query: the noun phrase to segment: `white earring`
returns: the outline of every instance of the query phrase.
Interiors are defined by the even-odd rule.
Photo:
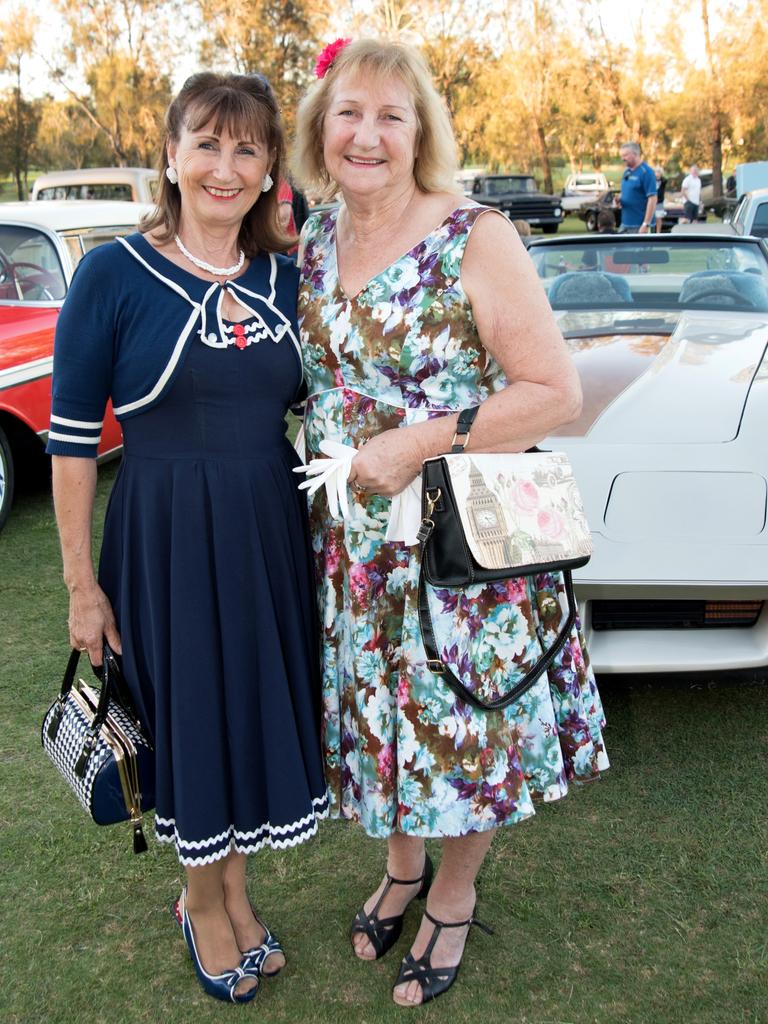
[[[264,193],[268,192],[272,187],[274,183],[271,175],[268,173],[264,176],[261,187],[261,192]]]
[[[170,183],[174,185],[178,183],[178,174],[176,169],[171,166],[167,166],[165,173],[167,178]]]

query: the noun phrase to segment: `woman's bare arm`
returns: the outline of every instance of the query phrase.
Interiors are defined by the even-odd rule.
[[[523,451],[550,433],[555,428],[578,417],[581,409],[581,389],[578,375],[530,257],[511,224],[500,215],[488,214],[479,219],[470,236],[461,272],[462,284],[472,306],[473,316],[484,346],[500,365],[509,383],[508,387],[484,401],[473,432],[470,449],[489,451]]]
[[[482,343],[499,364],[510,382],[505,389],[484,401],[471,432],[468,451],[522,451],[537,443],[556,427],[578,417],[581,406],[581,390],[578,376],[531,260],[512,225],[498,214],[482,215],[473,228],[463,260],[461,278]],[[403,428],[387,431],[370,440],[353,462],[353,478],[369,489],[389,496],[398,493],[419,474],[423,460],[449,450],[458,417],[451,415]]]
[[[61,545],[65,583],[70,594],[69,621],[70,644],[75,648],[87,648],[92,665],[101,665],[104,637],[115,651],[121,652],[120,640],[110,603],[97,582],[92,559],[92,520],[97,471],[95,460],[75,457],[52,456],[54,504]]]

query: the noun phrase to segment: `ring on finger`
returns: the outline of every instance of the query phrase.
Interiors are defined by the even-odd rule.
[[[366,491],[366,487],[360,483],[356,479],[350,483],[353,490],[357,493],[363,493]]]

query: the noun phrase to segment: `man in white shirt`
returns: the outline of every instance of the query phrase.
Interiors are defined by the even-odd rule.
[[[690,167],[690,172],[684,179],[682,183],[681,189],[684,200],[684,215],[681,219],[681,222],[694,222],[698,219],[701,190],[702,184],[699,176],[697,164]]]

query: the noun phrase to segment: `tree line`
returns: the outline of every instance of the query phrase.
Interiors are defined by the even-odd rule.
[[[173,72],[195,38],[199,67],[266,74],[278,94],[290,134],[297,101],[312,79],[315,56],[333,35],[384,35],[413,42],[422,49],[453,118],[462,164],[534,172],[545,190],[553,190],[553,169],[564,164],[574,171],[612,161],[622,140],[639,140],[647,159],[674,172],[694,161],[712,167],[716,192],[721,190],[722,175],[738,163],[768,157],[768,123],[762,115],[768,95],[768,0],[692,0],[681,20],[679,9],[669,8],[668,22],[643,26],[633,47],[610,39],[594,0],[370,0],[165,0],[54,0],[63,28],[57,47],[41,49],[40,40],[50,40],[50,28],[19,5],[0,25],[0,173],[14,177],[20,199],[28,193],[30,171],[100,165],[152,165],[156,158],[164,111],[172,95]],[[33,59],[46,62],[52,94],[31,97],[26,82]],[[683,36],[698,19],[704,42],[702,59],[691,65],[683,47]]]

